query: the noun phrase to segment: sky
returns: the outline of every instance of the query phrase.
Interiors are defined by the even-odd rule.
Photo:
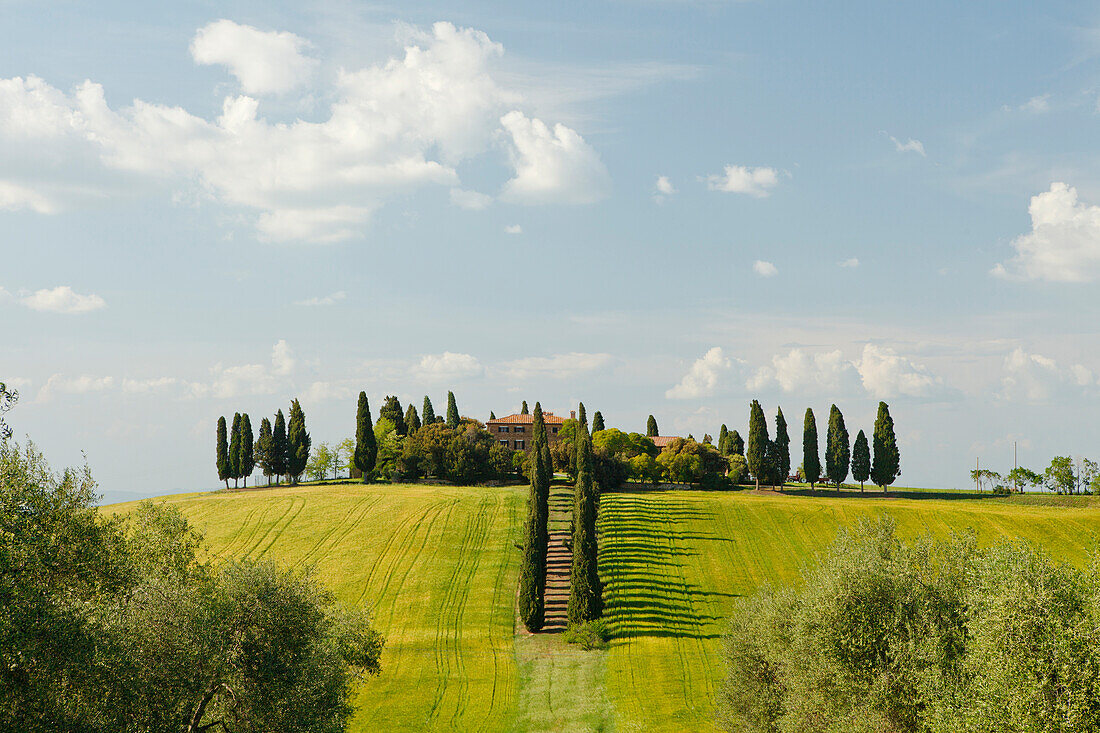
[[[0,379],[21,393],[7,420],[20,440],[33,439],[56,467],[88,461],[107,501],[216,487],[215,427],[218,416],[248,411],[254,424],[299,397],[315,444],[352,436],[358,391],[366,389],[375,413],[387,394],[419,406],[427,393],[440,413],[451,389],[463,414],[481,419],[516,411],[523,399],[564,415],[581,400],[611,426],[641,431],[652,413],[665,435],[717,435],[721,424],[746,432],[750,400],[759,398],[773,428],[776,408],[784,409],[798,461],[803,412],[811,406],[823,434],[831,403],[842,409],[850,432],[871,431],[879,400],[888,402],[899,434],[903,486],[965,487],[975,464],[1007,471],[1016,445],[1020,464],[1041,470],[1054,454],[1100,457],[1100,11],[1091,3],[663,1],[558,4],[279,2],[0,2]]]

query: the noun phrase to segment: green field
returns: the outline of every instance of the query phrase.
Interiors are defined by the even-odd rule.
[[[351,730],[570,730],[663,731],[712,730],[712,699],[723,673],[721,637],[732,606],[763,583],[795,581],[800,564],[832,539],[838,527],[884,511],[895,517],[904,535],[974,528],[983,543],[1019,536],[1040,543],[1055,556],[1079,563],[1100,527],[1100,504],[1080,500],[1055,506],[1045,497],[917,499],[704,491],[624,492],[604,495],[601,505],[601,568],[612,640],[607,652],[581,652],[552,635],[527,635],[515,622],[514,603],[526,487],[472,488],[343,484],[234,493],[220,492],[169,497],[205,535],[211,552],[220,557],[251,555],[293,566],[313,565],[319,577],[346,602],[371,604],[376,624],[387,637],[382,676],[366,681],[358,698],[360,710]]]

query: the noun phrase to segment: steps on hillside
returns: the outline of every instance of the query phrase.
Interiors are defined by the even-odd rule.
[[[549,542],[547,560],[547,575],[544,601],[545,605],[544,632],[557,633],[565,630],[567,624],[566,616],[569,593],[572,553],[569,547],[572,498],[573,487],[563,486],[553,486],[549,499]]]

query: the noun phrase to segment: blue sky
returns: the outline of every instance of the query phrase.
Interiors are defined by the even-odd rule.
[[[1088,4],[759,2],[617,2],[564,8],[538,4],[188,3],[167,8],[133,3],[0,3],[0,319],[5,324],[0,376],[23,394],[8,421],[61,465],[87,458],[109,499],[214,486],[213,429],[218,415],[247,410],[254,422],[299,396],[316,441],[338,441],[352,433],[356,393],[365,388],[376,407],[387,393],[442,406],[449,388],[472,417],[509,412],[524,398],[563,414],[579,400],[623,429],[641,429],[652,412],[666,434],[716,434],[721,423],[744,430],[751,398],[761,399],[770,421],[781,404],[798,445],[802,412],[812,405],[823,427],[832,401],[843,409],[851,432],[871,427],[878,399],[889,401],[900,433],[904,484],[961,487],[974,463],[1009,468],[1015,441],[1023,464],[1042,468],[1053,454],[1100,456],[1100,297],[1100,149],[1100,12]]]

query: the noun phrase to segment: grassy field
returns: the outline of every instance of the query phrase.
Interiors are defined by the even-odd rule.
[[[1100,527],[1100,504],[1084,500],[1057,502],[1053,497],[973,498],[945,493],[934,498],[876,498],[856,492],[830,496],[763,492],[627,491],[605,495],[601,504],[601,568],[612,640],[607,652],[583,652],[562,643],[558,636],[516,633],[514,603],[525,487],[360,486],[349,484],[168,497],[205,533],[211,551],[221,557],[248,555],[295,566],[314,564],[319,577],[347,603],[371,603],[377,626],[388,636],[382,675],[364,684],[353,730],[675,731],[712,729],[712,698],[724,672],[720,653],[725,621],[738,599],[765,583],[796,581],[800,564],[831,540],[839,526],[886,511],[906,535],[973,528],[984,543],[1017,536],[1043,544],[1054,556],[1079,563]]]

